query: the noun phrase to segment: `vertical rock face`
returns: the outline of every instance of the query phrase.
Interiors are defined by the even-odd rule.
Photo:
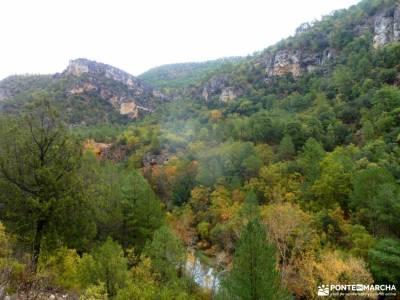
[[[0,101],[3,101],[9,98],[9,96],[6,90],[0,87]]]
[[[276,52],[275,55],[267,56],[266,61],[266,72],[267,76],[282,76],[290,73],[295,77],[299,76],[301,72],[301,53],[298,51],[293,51],[289,49],[284,49]]]
[[[88,73],[89,71],[89,67],[85,60],[83,59],[77,59],[79,60],[74,60],[70,61],[69,65],[67,68],[66,72],[75,76],[79,76],[85,73]]]
[[[235,91],[233,87],[225,87],[227,88],[223,88],[220,96],[219,99],[222,102],[228,102],[232,101],[237,98],[237,93],[236,95]]]
[[[400,41],[400,5],[398,5],[395,10],[394,15],[393,33],[393,39],[396,41]]]
[[[285,48],[277,50],[272,50],[264,54],[260,62],[265,66],[266,81],[275,76],[282,76],[290,74],[295,78],[306,72],[312,72],[322,66],[328,61],[336,56],[336,50],[332,49],[328,47],[321,52],[316,53],[306,48],[297,49],[289,48]],[[395,5],[397,6],[379,12],[374,16],[365,20],[364,24],[356,26],[353,32],[356,36],[360,36],[370,30],[374,31],[373,44],[374,48],[382,47],[392,42],[400,41],[400,4]],[[297,29],[296,34],[301,34],[311,29],[309,25],[304,24]]]
[[[313,53],[306,50],[302,50],[284,49],[279,50],[274,53],[270,52],[265,54],[262,62],[265,67],[266,79],[276,76],[282,76],[290,74],[294,77],[298,77],[305,72],[311,72],[322,65],[333,56],[332,51],[328,48],[320,53]]]
[[[400,5],[398,5],[394,8],[380,14],[375,17],[374,26],[374,33],[373,44],[374,48],[379,48],[384,46],[391,42],[400,41]]]
[[[242,95],[243,91],[238,88],[233,87],[231,83],[231,79],[229,75],[225,74],[222,74],[211,77],[206,83],[203,87],[202,92],[202,96],[207,102],[216,98],[223,102],[228,102],[233,100]]]

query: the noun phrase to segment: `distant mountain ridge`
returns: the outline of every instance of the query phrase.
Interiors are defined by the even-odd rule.
[[[275,89],[274,85],[282,78],[297,79],[314,73],[323,75],[334,71],[337,64],[347,59],[346,48],[358,40],[363,39],[371,50],[378,51],[388,45],[400,41],[400,3],[396,0],[385,0],[381,1],[365,0],[349,8],[336,11],[311,24],[304,23],[296,30],[296,34],[251,56],[247,57],[230,68],[222,67],[208,76],[201,82],[197,82],[193,85],[198,87],[195,92],[190,89],[190,95],[208,101],[217,100],[223,102],[229,102],[246,95],[252,94],[254,89],[264,88],[271,93]]]
[[[61,108],[70,116],[67,121],[74,124],[78,123],[92,123],[113,121],[124,122],[155,110],[157,105],[167,100],[163,94],[148,84],[128,73],[113,66],[82,58],[71,60],[64,72],[53,75],[34,75],[12,76],[0,81],[0,94],[1,108],[6,111],[18,111],[23,104],[24,98],[37,92],[48,92],[53,94]],[[92,116],[87,117],[85,113]]]
[[[377,51],[392,43],[400,41],[400,3],[396,0],[364,0],[348,9],[336,11],[311,24],[303,24],[296,30],[296,34],[251,56],[243,57],[230,57],[206,62],[170,64],[153,68],[137,77],[112,66],[82,58],[72,60],[64,72],[51,76],[13,76],[0,81],[0,108],[17,110],[21,102],[14,99],[37,90],[50,91],[58,97],[59,101],[69,114],[72,123],[88,122],[92,123],[123,119],[124,123],[152,111],[167,101],[183,98],[188,98],[212,102],[228,103],[240,99],[256,99],[275,93],[282,81],[294,82],[313,74],[323,76],[333,73],[337,65],[348,59],[349,47],[356,43],[364,43],[368,51]],[[89,113],[92,117],[86,118],[83,113]],[[79,105],[83,105],[84,109],[78,109]],[[101,116],[95,118],[95,112]]]
[[[137,77],[149,83],[158,88],[175,88],[186,85],[189,85],[200,81],[210,74],[217,71],[226,65],[239,63],[245,59],[245,57],[236,57],[228,57],[202,62],[194,62],[170,64],[160,66],[150,69]]]

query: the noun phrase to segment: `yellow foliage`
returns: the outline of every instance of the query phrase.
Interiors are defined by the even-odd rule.
[[[4,225],[1,222],[0,225],[0,258],[2,258],[9,257],[11,254],[11,245],[10,240],[7,234],[6,233]]]
[[[49,256],[45,257],[40,257],[39,261],[38,272],[42,275],[49,278],[54,286],[62,288],[69,290],[79,291],[81,287],[78,269],[81,258],[74,249],[68,249],[64,247],[59,249]]]
[[[300,187],[302,179],[300,174],[298,173],[287,174],[285,170],[286,166],[284,163],[277,163],[262,167],[259,172],[260,179],[253,180],[250,184],[256,187],[258,191],[263,191],[265,197],[269,202],[275,203],[287,201],[292,202],[296,200],[300,191]]]
[[[234,189],[236,190],[233,190],[232,195],[232,200],[235,204],[236,202],[239,203],[244,203],[245,199],[245,193],[242,191],[238,189]]]
[[[229,192],[226,188],[222,186],[218,186],[215,190],[211,195],[211,206],[210,210],[217,219],[217,221],[221,221],[224,222],[229,220],[235,215],[241,205],[237,202],[233,203],[231,196]]]
[[[361,259],[349,256],[350,257],[343,257],[336,251],[330,251],[322,253],[320,261],[315,263],[314,268],[314,276],[323,284],[353,284],[357,283],[368,284],[373,284],[374,280],[367,268],[365,262]]]
[[[222,118],[222,112],[220,110],[216,109],[212,110],[211,109],[210,116],[211,120],[216,123],[217,122]]]
[[[82,300],[108,300],[108,296],[106,291],[105,284],[102,282],[100,282],[96,285],[92,285],[85,289],[85,290],[82,294],[79,299]]]
[[[25,269],[24,265],[13,258],[12,253],[13,255],[12,246],[13,242],[11,237],[7,233],[3,224],[0,221],[0,283],[4,288],[8,288],[11,286],[18,285],[22,283],[18,280]]]
[[[194,239],[196,233],[193,227],[194,221],[194,215],[189,205],[184,206],[184,207],[176,209],[173,214],[169,213],[167,215],[167,221],[170,227],[174,232],[174,233],[178,235],[185,245],[189,245]]]

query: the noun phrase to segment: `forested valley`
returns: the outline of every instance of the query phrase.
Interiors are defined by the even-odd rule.
[[[121,114],[103,99],[120,93],[127,99],[131,92],[120,82],[90,74],[60,74],[53,76],[12,76],[0,82],[0,87],[9,97],[0,100],[0,298],[23,299],[317,299],[317,286],[328,284],[390,284],[400,286],[400,40],[381,41],[373,27],[378,17],[400,22],[400,5],[395,1],[362,0],[357,6],[335,12],[311,24],[303,24],[294,36],[264,50],[242,58],[230,58],[201,64],[169,65],[139,76],[146,98],[142,103],[121,104]],[[158,92],[147,92],[147,85],[154,87]],[[311,66],[309,57],[319,62]],[[372,293],[369,297],[376,300],[379,295]]]

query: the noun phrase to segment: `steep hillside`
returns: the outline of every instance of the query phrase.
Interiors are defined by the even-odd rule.
[[[51,75],[13,75],[15,76],[10,76],[4,80],[0,81],[0,104],[20,93],[30,90],[39,89],[44,89],[48,88],[51,83],[52,83],[53,79]]]
[[[215,60],[203,62],[182,63],[163,65],[149,70],[140,75],[139,78],[149,83],[158,88],[177,88],[189,85],[202,80],[208,75],[217,71],[222,67],[229,64],[235,64],[245,59],[241,57],[228,57]]]
[[[19,111],[29,99],[35,98],[35,94],[42,93],[50,93],[57,101],[59,107],[63,112],[67,121],[72,124],[92,124],[108,122],[125,122],[131,119],[135,119],[154,110],[158,104],[163,103],[166,99],[162,94],[146,83],[123,71],[114,67],[85,59],[72,60],[64,72],[58,74],[45,76],[29,75],[9,77],[0,82],[0,108],[6,111],[15,112]]]
[[[254,90],[263,90],[262,94],[279,93],[287,94],[288,90],[282,91],[276,84],[278,79],[281,78],[280,82],[286,81],[291,82],[294,86],[299,82],[313,75],[328,77],[341,64],[345,63],[350,57],[360,50],[364,51],[377,52],[385,46],[394,42],[400,41],[400,6],[396,0],[376,1],[367,0],[346,10],[336,11],[316,22],[302,24],[296,31],[295,35],[241,61],[232,68],[228,66],[221,66],[220,70],[215,71],[211,74],[203,74],[206,79],[191,83],[191,88],[186,87],[187,95],[208,101],[218,99],[223,102],[228,102],[244,95],[251,97]]]
[[[277,263],[283,284],[298,299],[316,299],[316,286],[322,282],[399,283],[400,215],[400,117],[400,46],[398,31],[400,6],[398,1],[377,1],[365,0],[347,10],[337,11],[317,22],[300,26],[295,35],[234,65],[226,65],[201,79],[181,88],[179,97],[161,110],[154,113],[144,122],[127,129],[119,136],[117,144],[126,146],[129,162],[142,169],[145,177],[170,211],[170,225],[187,246],[196,250],[215,268],[234,268],[242,225],[255,214],[265,225],[269,241],[279,249]]]
[[[250,299],[308,299],[318,299],[319,287],[333,284],[358,289],[341,291],[328,290],[329,297],[373,299],[399,297],[400,262],[400,4],[393,0],[364,0],[347,10],[337,11],[312,24],[301,24],[294,36],[251,56],[232,63],[170,66],[150,71],[147,83],[111,66],[82,59],[72,61],[63,73],[52,76],[11,77],[0,83],[3,109],[17,113],[11,117],[0,117],[0,222],[0,285],[0,291],[22,299],[38,294],[37,299],[49,299],[48,292],[67,293],[67,299],[203,299]],[[58,105],[59,114],[73,124],[96,124],[66,129],[46,101],[30,106],[26,115],[22,105],[46,92]],[[151,82],[162,88],[168,97],[151,87]],[[137,115],[149,111],[145,119]],[[127,127],[119,125],[134,119]]]

